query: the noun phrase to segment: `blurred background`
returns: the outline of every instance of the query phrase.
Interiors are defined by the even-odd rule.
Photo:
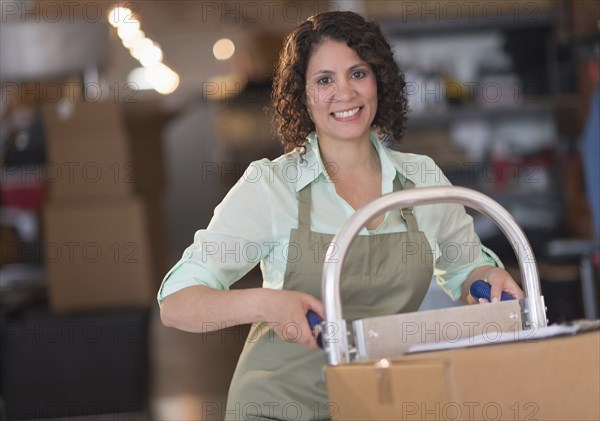
[[[380,23],[407,78],[410,110],[407,135],[399,149],[431,156],[454,184],[483,191],[506,207],[525,230],[537,259],[550,323],[598,317],[598,175],[588,162],[599,164],[598,108],[592,109],[594,92],[598,102],[600,3],[594,0],[468,1],[130,1],[0,1],[0,161],[1,167],[0,248],[0,409],[2,419],[221,420],[228,385],[247,333],[247,325],[201,335],[161,327],[155,296],[164,274],[193,240],[193,232],[208,225],[213,210],[252,160],[277,157],[283,152],[263,111],[270,94],[272,69],[286,32],[316,12],[352,9]],[[495,250],[518,279],[512,248],[489,220],[474,214],[478,234],[486,245]],[[433,285],[422,308],[449,307],[452,303]],[[260,286],[260,271],[254,270],[235,285],[240,288]]]

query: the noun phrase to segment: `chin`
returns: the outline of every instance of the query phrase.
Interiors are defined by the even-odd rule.
[[[329,132],[336,137],[340,139],[344,139],[349,140],[355,139],[370,135],[370,127],[364,131],[364,129],[360,130],[357,129],[341,130],[338,128],[337,130],[333,129]]]

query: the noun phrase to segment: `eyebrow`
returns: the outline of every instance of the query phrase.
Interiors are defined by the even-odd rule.
[[[325,69],[321,69],[315,72],[314,72],[312,76],[315,76],[321,74],[325,74],[329,75],[334,73],[333,71]],[[369,66],[365,63],[357,63],[348,68],[348,71],[352,71],[358,68],[364,67],[368,67]]]

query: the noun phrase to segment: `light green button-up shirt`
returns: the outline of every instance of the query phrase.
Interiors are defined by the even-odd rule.
[[[306,153],[302,160],[299,149],[271,161],[265,159],[253,162],[215,210],[214,215],[207,228],[196,231],[193,244],[185,250],[181,259],[166,275],[158,293],[159,303],[168,295],[190,286],[203,285],[222,290],[226,290],[260,262],[264,288],[282,289],[287,260],[297,258],[297,253],[315,253],[315,250],[298,250],[296,245],[289,243],[290,230],[298,227],[298,191],[312,182],[311,231],[334,234],[355,210],[337,194],[329,174],[336,169],[333,163],[326,170],[320,156],[317,135],[313,132],[308,138]],[[431,246],[437,282],[452,299],[460,298],[462,285],[471,271],[484,264],[502,265],[494,254],[482,246],[473,229],[472,219],[462,206],[453,204],[415,206],[414,212],[420,230],[424,232]],[[432,159],[425,156],[394,151],[384,147],[373,133],[371,140],[380,158],[382,173],[382,194],[393,192],[393,180],[399,172],[401,180],[410,179],[416,188],[451,185]],[[397,210],[386,213],[383,223],[375,230],[362,229],[361,235],[368,235],[406,231],[406,226]]]

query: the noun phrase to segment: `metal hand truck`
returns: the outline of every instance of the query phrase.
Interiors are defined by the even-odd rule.
[[[388,357],[403,354],[411,344],[401,332],[405,326],[427,326],[433,323],[453,323],[466,328],[460,333],[464,337],[477,334],[486,323],[493,323],[503,331],[519,329],[535,329],[547,326],[546,310],[541,292],[536,264],[530,245],[523,232],[509,213],[499,204],[485,195],[470,189],[459,187],[433,187],[394,192],[381,197],[361,208],[342,226],[327,249],[322,276],[322,292],[325,314],[322,335],[323,346],[326,350],[328,363],[333,366],[353,361]],[[493,220],[510,241],[519,263],[525,298],[520,300],[503,301],[484,305],[474,305],[361,319],[352,322],[354,348],[350,350],[347,325],[343,317],[340,295],[342,268],[349,248],[360,231],[369,221],[389,210],[438,203],[457,203],[475,209]]]

